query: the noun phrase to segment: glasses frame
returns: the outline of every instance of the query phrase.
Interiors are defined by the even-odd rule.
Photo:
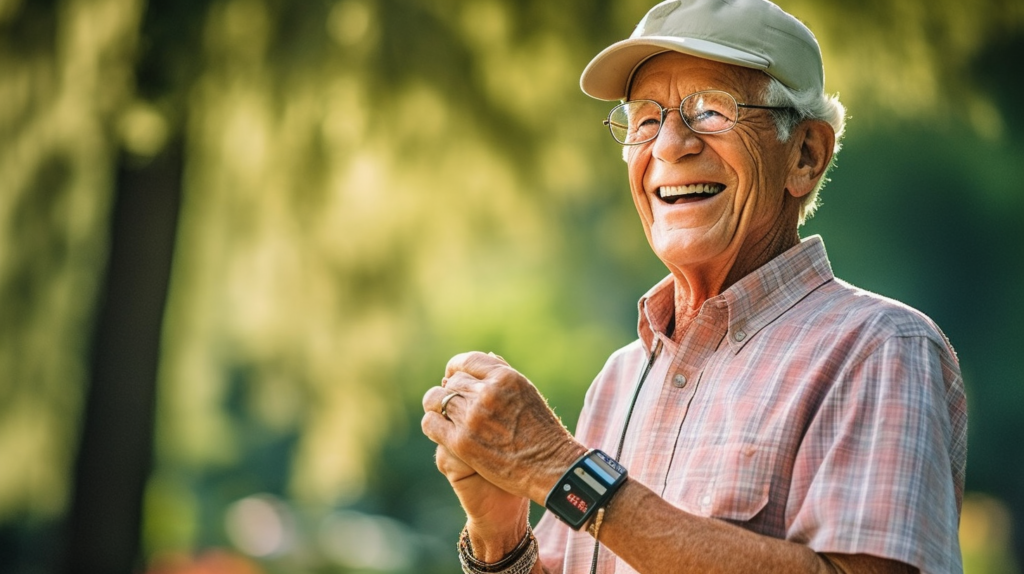
[[[641,145],[656,140],[665,124],[665,120],[668,112],[673,110],[678,111],[682,120],[690,130],[697,134],[710,135],[725,133],[733,129],[739,121],[739,110],[745,108],[775,110],[793,110],[793,106],[770,106],[750,104],[738,102],[732,94],[723,90],[702,90],[688,95],[680,101],[680,105],[666,108],[656,101],[647,99],[624,101],[613,108],[602,123],[607,126],[611,135],[616,142],[622,145]],[[687,101],[694,97],[710,93],[723,94],[729,97],[735,105],[737,110],[736,117],[730,126],[722,130],[710,131],[695,129],[690,123],[683,111],[683,107]],[[651,137],[641,141],[625,142],[621,141],[615,136],[614,127],[628,130],[628,126],[612,121],[611,117],[616,111],[628,105],[637,102],[651,102],[660,109],[660,120],[657,132]]]

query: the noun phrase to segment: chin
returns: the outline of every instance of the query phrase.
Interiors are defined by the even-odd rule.
[[[712,259],[724,250],[718,241],[704,233],[692,230],[674,230],[667,233],[653,233],[651,245],[654,252],[669,268],[682,267],[702,263]]]

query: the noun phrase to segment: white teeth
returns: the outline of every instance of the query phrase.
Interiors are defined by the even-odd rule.
[[[722,190],[723,186],[719,184],[709,184],[696,184],[681,186],[664,186],[659,189],[659,195],[663,198],[677,197],[695,194],[716,194]]]

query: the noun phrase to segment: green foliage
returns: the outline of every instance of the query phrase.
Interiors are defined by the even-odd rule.
[[[368,566],[321,543],[354,524],[400,537],[407,545],[394,571],[450,571],[462,512],[432,463],[432,445],[418,432],[421,394],[439,381],[449,356],[470,349],[498,352],[530,377],[572,429],[585,389],[610,352],[635,337],[635,300],[666,272],[648,249],[630,201],[620,154],[599,123],[609,106],[586,98],[578,90],[578,74],[596,51],[627,34],[649,6],[636,0],[356,0],[289,2],[282,0],[154,1],[145,7],[130,1],[40,3],[0,1],[0,230],[0,460],[23,459],[23,467],[0,463],[0,520],[53,520],[63,509],[96,285],[104,261],[107,214],[118,148],[143,163],[176,138],[185,142],[183,206],[161,358],[158,457],[147,503],[146,542],[152,554],[240,544],[224,523],[237,501],[262,493],[298,537],[261,560],[270,572],[355,572]],[[934,1],[845,3],[783,2],[817,32],[825,54],[829,90],[840,92],[852,115],[847,143],[808,233],[823,233],[840,277],[918,306],[939,321],[961,355],[972,401],[969,487],[1002,498],[1020,522],[1024,503],[1013,487],[1024,466],[1012,446],[1021,442],[1019,360],[1021,214],[1021,119],[1009,54],[1019,53],[1024,17],[1020,3]]]
[[[131,54],[138,32],[139,4],[128,0],[108,0],[97,2],[0,2],[0,461],[0,521],[26,515],[30,523],[60,515],[67,497],[67,480],[84,389],[89,330],[98,284],[106,257],[107,222],[115,160],[116,111],[131,95]]]

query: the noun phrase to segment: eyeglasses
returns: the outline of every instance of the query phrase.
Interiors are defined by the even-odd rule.
[[[739,108],[749,108],[783,110],[792,108],[756,105],[740,103],[729,93],[718,90],[708,90],[691,94],[683,99],[678,108],[666,108],[652,100],[640,100],[628,101],[613,108],[604,122],[617,142],[624,145],[638,145],[652,141],[658,136],[664,123],[667,112],[677,109],[686,125],[694,132],[700,134],[717,134],[729,131],[736,125]]]

